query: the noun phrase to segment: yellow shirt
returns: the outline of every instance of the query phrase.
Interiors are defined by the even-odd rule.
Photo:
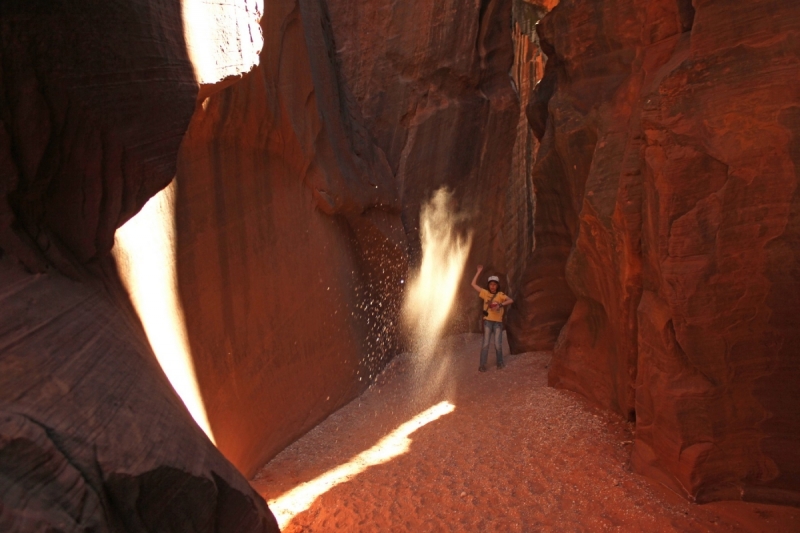
[[[501,304],[509,298],[503,293],[499,291],[494,295],[486,289],[482,289],[479,295],[484,301],[483,306],[484,311],[488,311],[488,315],[484,317],[487,320],[497,322],[502,322],[505,307],[499,307],[496,309],[492,309],[488,308],[490,300],[491,301]],[[492,300],[493,296],[494,296],[494,300]]]

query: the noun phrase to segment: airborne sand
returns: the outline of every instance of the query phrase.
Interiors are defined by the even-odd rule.
[[[308,509],[287,522],[283,532],[417,532],[440,531],[467,532],[609,531],[688,532],[778,532],[800,530],[800,509],[732,502],[695,506],[653,482],[631,472],[628,460],[632,428],[615,415],[593,408],[575,394],[546,387],[549,353],[532,353],[508,357],[507,369],[477,373],[479,335],[459,335],[444,340],[427,366],[407,353],[395,359],[368,392],[336,413],[265,466],[251,483],[268,501],[343,464],[370,447],[417,414],[446,399],[456,408],[410,434],[409,451],[355,475],[319,496]],[[445,376],[439,383],[429,378],[432,374]]]

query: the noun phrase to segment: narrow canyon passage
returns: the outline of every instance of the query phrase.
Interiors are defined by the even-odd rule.
[[[0,532],[205,533],[504,531],[699,531],[800,533],[800,0],[102,0],[0,0]],[[487,306],[504,304],[508,368],[477,372],[482,310],[477,288]],[[507,298],[485,300],[491,280]]]
[[[738,502],[694,505],[641,476],[632,473],[629,465],[630,425],[609,412],[595,409],[574,393],[547,387],[548,351],[509,356],[507,368],[480,374],[476,368],[481,336],[466,334],[445,338],[427,362],[407,353],[395,359],[365,394],[337,412],[266,465],[250,483],[268,502],[285,532],[415,531],[565,531],[638,531],[725,532],[796,531],[800,524],[800,509]],[[438,406],[448,406],[410,424],[419,413],[429,413]]]

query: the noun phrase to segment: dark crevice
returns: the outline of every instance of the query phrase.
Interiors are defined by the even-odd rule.
[[[532,97],[525,110],[527,119],[535,137],[541,142],[546,131],[547,122],[549,114],[549,103],[556,90],[558,75],[558,67],[554,56],[548,62],[545,68],[545,73],[544,77],[538,85],[534,89]]]
[[[695,13],[695,9],[692,4],[692,0],[677,0],[682,34],[683,33],[691,31],[694,21]]]

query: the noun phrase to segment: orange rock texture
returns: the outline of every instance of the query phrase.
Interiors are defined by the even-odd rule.
[[[800,197],[799,10],[792,0],[405,0],[286,0],[215,3],[198,0],[132,0],[127,2],[4,0],[0,5],[0,504],[1,530],[275,531],[275,519],[233,466],[246,475],[365,389],[387,360],[403,348],[398,316],[406,277],[420,259],[419,209],[441,187],[450,188],[461,215],[455,229],[474,238],[468,268],[483,262],[516,301],[509,313],[508,336],[514,352],[555,349],[549,383],[574,390],[636,422],[633,467],[695,500],[740,499],[800,505],[800,414],[794,392],[800,382]],[[176,277],[199,385],[221,455],[193,423],[158,367],[109,254],[116,230],[176,176]],[[474,330],[479,314],[473,290],[463,283],[450,330]]]
[[[362,391],[396,349],[395,325],[406,268],[406,245],[397,190],[387,160],[358,119],[358,108],[338,78],[329,18],[321,2],[269,1],[262,20],[265,43],[258,67],[229,88],[200,102],[179,152],[176,199],[178,281],[199,382],[219,448],[245,473],[251,474],[277,452]]]
[[[161,371],[118,278],[110,254],[115,230],[173,178],[179,145],[193,112],[199,87],[184,43],[180,1],[70,2],[14,1],[0,3],[0,530],[12,532],[45,531],[182,531],[257,532],[278,531],[264,502],[196,426]],[[246,63],[235,46],[228,67]]]
[[[517,251],[516,244],[532,240],[525,221],[532,207],[524,173],[513,174],[512,158],[520,115],[519,101],[508,74],[514,63],[514,45],[510,26],[512,0],[484,0],[480,2],[418,0],[400,3],[389,0],[358,2],[331,0],[327,1],[342,81],[350,90],[362,114],[364,127],[374,136],[377,145],[385,154],[397,186],[412,267],[420,259],[419,209],[441,186],[451,190],[463,218],[457,228],[473,235],[470,265],[481,262],[487,265],[486,275],[499,274],[509,281],[526,258],[530,247]],[[475,327],[480,316],[474,293],[466,283],[456,302],[453,327],[463,330]]]
[[[553,0],[514,0],[512,16],[515,59],[512,74],[520,102],[520,114],[517,124],[517,136],[512,155],[512,168],[507,197],[511,214],[504,232],[506,254],[509,259],[508,291],[516,300],[514,307],[510,309],[506,320],[508,340],[513,352],[519,353],[531,350],[552,349],[552,344],[566,318],[571,297],[562,282],[562,292],[554,297],[548,292],[546,298],[538,298],[543,292],[542,282],[545,278],[531,274],[543,272],[540,255],[532,255],[533,248],[543,246],[547,241],[540,232],[537,239],[534,235],[534,215],[538,198],[544,191],[540,183],[538,192],[534,194],[533,169],[536,164],[540,143],[531,125],[536,123],[530,113],[540,92],[536,88],[543,78],[546,58],[537,33],[537,24],[558,2]],[[544,203],[540,207],[539,217],[549,204]]]
[[[407,269],[420,259],[419,209],[442,185],[451,188],[463,217],[458,229],[475,233],[473,257],[492,260],[494,272],[508,271],[502,228],[517,212],[506,207],[508,197],[528,206],[530,195],[508,187],[520,109],[508,72],[512,65],[511,2],[364,2],[285,0],[266,4],[262,25],[265,42],[259,66],[237,83],[200,102],[179,153],[177,181],[178,280],[200,386],[219,448],[245,473],[251,473],[302,434],[361,392],[390,357],[399,351],[398,316]],[[455,313],[460,329],[476,326],[475,292],[468,292],[459,305],[473,314]]]
[[[637,422],[633,467],[698,501],[737,499],[800,504],[800,413],[793,392],[800,382],[800,312],[798,146],[800,126],[799,57],[800,10],[790,1],[563,0],[538,26],[543,48],[548,57],[545,76],[526,111],[541,142],[532,178],[536,192],[535,250],[530,260],[523,301],[531,309],[526,335],[528,345],[556,344],[550,384],[575,390]]]
[[[242,472],[249,473],[327,415],[359,394],[399,346],[396,323],[409,260],[419,261],[418,209],[443,184],[453,189],[465,218],[459,229],[475,233],[475,258],[492,258],[494,272],[503,273],[525,259],[528,245],[506,260],[502,231],[517,219],[517,209],[505,208],[509,198],[526,208],[524,236],[530,242],[530,186],[522,196],[509,186],[515,138],[523,117],[509,74],[513,59],[509,1],[392,4],[284,0],[263,6],[262,29],[265,43],[257,67],[237,80],[230,74],[249,69],[246,54],[253,43],[234,42],[243,55],[221,62],[215,45],[210,63],[196,60],[208,46],[183,40],[199,34],[185,10],[198,2],[140,1],[124,7],[92,4],[73,14],[60,5],[14,2],[3,4],[2,213],[0,235],[7,275],[2,286],[27,288],[3,293],[20,319],[2,333],[9,344],[22,334],[44,369],[56,359],[124,365],[115,375],[134,384],[113,398],[142,416],[115,420],[113,411],[87,424],[68,409],[90,408],[113,382],[98,374],[59,374],[62,396],[30,397],[31,412],[46,411],[81,379],[88,384],[82,403],[58,405],[58,421],[76,429],[68,434],[79,451],[118,437],[93,428],[127,427],[138,434],[129,441],[130,450],[142,449],[172,426],[176,445],[143,455],[140,467],[129,467],[134,478],[162,465],[206,479],[212,471],[229,485],[241,489],[235,474],[194,428],[151,359],[152,355],[120,286],[109,255],[115,230],[176,175],[177,278],[197,377],[219,448]],[[35,326],[49,293],[75,305],[52,329]],[[104,316],[111,339],[100,343],[91,333],[92,317]],[[121,459],[105,455],[100,470],[116,471],[133,453]],[[268,513],[256,497],[254,516],[259,527],[269,527]],[[87,337],[64,337],[73,324],[87,327]],[[3,364],[13,364],[12,351],[3,349]],[[169,504],[150,489],[156,507]],[[23,268],[46,276],[27,280]],[[197,502],[213,515],[216,504]],[[100,500],[96,510],[117,504]],[[165,423],[149,422],[156,411]],[[375,21],[374,29],[353,27]],[[182,447],[188,456],[172,457]]]

